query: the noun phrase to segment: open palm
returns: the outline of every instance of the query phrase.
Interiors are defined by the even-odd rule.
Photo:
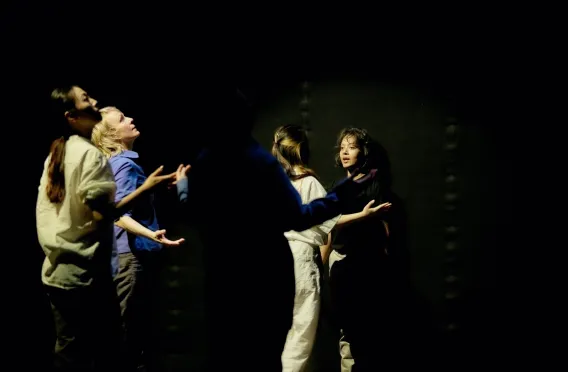
[[[163,229],[162,230],[158,230],[154,232],[154,240],[166,246],[172,247],[181,245],[181,244],[186,240],[182,238],[177,240],[172,240],[168,239],[165,235],[167,230]]]

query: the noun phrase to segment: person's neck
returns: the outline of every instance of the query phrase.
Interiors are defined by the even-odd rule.
[[[295,166],[294,168],[293,166],[293,171],[296,176],[301,176],[305,174],[305,171],[299,167]]]
[[[92,128],[91,130],[79,131],[75,131],[75,132],[71,134],[73,134],[77,135],[86,139],[89,141],[91,141]]]
[[[361,178],[366,175],[363,173],[359,173],[352,179],[355,180],[356,180]],[[351,171],[348,170],[347,172],[347,176],[350,177],[351,177],[352,174]]]
[[[122,145],[124,150],[127,151],[133,151],[133,142],[129,143],[123,143]]]
[[[94,121],[90,119],[83,119],[82,121],[78,121],[77,125],[71,124],[71,134],[79,135],[80,136],[88,140],[89,141],[91,141],[91,137],[93,129],[97,122]]]

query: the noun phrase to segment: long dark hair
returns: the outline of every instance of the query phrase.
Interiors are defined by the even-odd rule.
[[[311,176],[318,178],[316,174],[308,165],[310,153],[309,150],[309,143],[307,134],[301,126],[297,125],[285,125],[276,129],[273,142],[272,153],[280,163],[291,180],[297,180],[307,176]],[[293,168],[298,168],[302,174],[296,174]]]
[[[65,112],[72,112],[76,111],[75,102],[72,92],[74,85],[70,85],[54,89],[51,94],[52,110],[54,120],[58,121],[57,125],[61,130],[62,136],[53,141],[50,148],[50,160],[48,168],[48,181],[46,189],[47,195],[49,199],[52,203],[60,203],[64,200],[65,194],[64,160],[65,156],[65,145],[71,131],[64,116]]]

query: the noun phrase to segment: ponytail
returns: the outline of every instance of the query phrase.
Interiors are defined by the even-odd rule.
[[[63,201],[65,194],[64,160],[66,139],[64,137],[60,137],[52,142],[50,150],[50,160],[48,168],[48,183],[46,189],[49,200],[53,203],[60,203]]]
[[[307,166],[310,154],[307,134],[303,128],[297,125],[286,125],[278,128],[275,132],[275,138],[273,143],[272,152],[284,169],[288,177],[293,181],[309,176],[319,179],[315,172]],[[299,170],[297,175],[295,168]]]
[[[76,111],[74,94],[72,92],[75,85],[67,85],[54,89],[51,93],[51,110],[53,118],[54,126],[59,134],[65,135],[52,142],[50,150],[50,158],[47,173],[47,183],[46,192],[51,203],[59,203],[63,202],[65,195],[65,185],[64,168],[65,148],[66,140],[71,133],[68,122],[64,115],[66,112],[73,113]]]

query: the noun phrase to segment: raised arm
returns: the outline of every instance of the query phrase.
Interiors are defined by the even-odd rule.
[[[138,171],[129,160],[119,158],[116,162],[112,163],[112,167],[117,188],[115,200],[119,203],[126,197],[136,191],[136,187],[143,174]],[[128,209],[114,224],[132,234],[152,240],[162,244],[178,246],[184,240],[171,241],[165,237],[165,230],[161,230],[153,231],[142,225],[132,217],[132,210]],[[125,209],[131,207],[131,203],[125,205]]]
[[[303,204],[300,196],[289,180],[280,165],[275,161],[269,164],[268,168],[264,174],[274,199],[277,205],[271,205],[270,208],[278,208],[280,223],[283,231],[287,231],[291,230],[300,231],[308,229],[313,226],[318,225],[341,214],[341,204],[337,194],[337,189],[333,190],[324,197],[315,199],[308,204]]]
[[[131,203],[136,200],[140,196],[148,192],[156,186],[161,183],[165,181],[172,180],[175,176],[175,172],[165,175],[161,175],[163,170],[163,166],[159,166],[155,171],[150,174],[143,184],[134,191],[123,198],[116,204],[114,209],[112,215],[115,220],[131,209]]]
[[[160,183],[175,177],[175,173],[167,175],[161,176],[163,167],[160,167],[150,175],[142,185],[134,191],[123,198],[119,202],[115,204],[114,198],[116,187],[113,174],[108,162],[99,150],[93,149],[86,153],[80,173],[77,191],[79,198],[93,210],[96,219],[111,218],[115,220],[119,218],[131,208],[130,204],[134,201],[141,195],[147,192]]]
[[[329,233],[332,231],[340,217],[339,215],[338,215],[321,223],[302,231],[291,231],[286,235],[294,240],[301,239],[314,245],[322,246],[327,244]],[[304,203],[308,203],[314,200],[326,197],[327,192],[317,179],[309,176],[301,180],[300,192],[301,198]]]
[[[375,207],[371,207],[375,202],[375,200],[371,200],[363,209],[362,211],[346,215],[342,215],[339,219],[337,223],[336,228],[340,228],[355,222],[359,221],[379,215],[388,211],[391,206],[390,202],[383,203]]]

